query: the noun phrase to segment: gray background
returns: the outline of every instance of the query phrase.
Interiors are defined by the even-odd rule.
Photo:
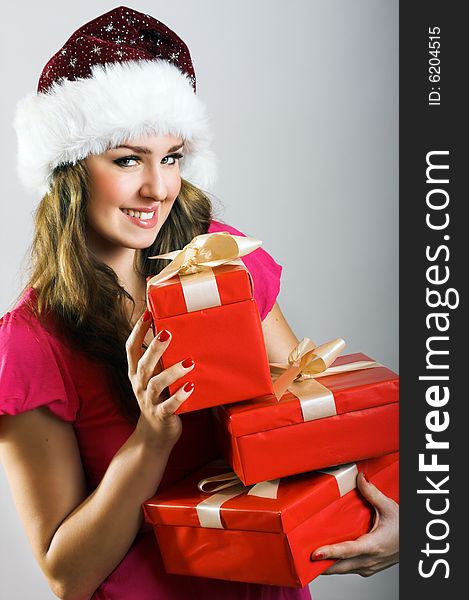
[[[212,115],[216,151],[220,162],[220,176],[215,190],[217,211],[227,222],[260,239],[284,269],[280,303],[297,336],[308,335],[318,343],[339,335],[347,340],[349,352],[362,351],[398,370],[398,187],[398,0],[292,0],[288,2],[260,0],[179,0],[175,3],[133,0],[130,6],[159,18],[178,33],[189,45],[198,75],[198,91]],[[31,238],[31,214],[38,201],[37,195],[23,191],[15,176],[15,141],[11,123],[16,100],[35,88],[42,67],[77,27],[118,4],[86,0],[65,4],[60,0],[43,0],[39,3],[12,2],[4,5],[1,44],[2,107],[0,111],[2,138],[0,225],[0,315],[8,309],[24,283],[25,253]],[[10,600],[53,598],[31,554],[3,475],[0,471],[0,597]],[[398,567],[394,567],[366,580],[356,575],[320,577],[311,585],[315,600],[393,600],[398,598]]]

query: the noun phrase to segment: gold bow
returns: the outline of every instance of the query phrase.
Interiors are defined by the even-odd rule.
[[[244,493],[254,496],[273,499],[277,499],[280,480],[264,481],[251,486],[244,486],[235,473],[231,471],[226,473],[209,477],[199,481],[198,487],[201,492],[212,494],[206,499],[196,505],[197,516],[202,527],[224,529],[221,519],[221,509],[223,504],[229,500]],[[340,497],[356,487],[356,479],[358,472],[357,466],[354,462],[327,469],[320,470],[315,472],[326,474],[335,478],[337,484]]]
[[[313,378],[326,372],[326,371],[344,349],[346,344],[342,338],[336,338],[317,347],[309,338],[303,338],[295,348],[291,352],[288,358],[288,366],[272,363],[271,366],[273,372],[281,373],[274,383],[274,392],[278,400],[280,399],[291,384],[301,378]]]
[[[234,261],[252,252],[261,246],[262,242],[254,238],[234,235],[224,232],[216,232],[197,236],[181,250],[176,251],[165,254],[149,257],[151,259],[168,259],[172,261],[161,272],[147,281],[147,289],[151,286],[165,281],[176,275],[186,275],[195,273]]]
[[[234,472],[231,471],[226,473],[209,477],[199,481],[198,486],[199,490],[211,494],[208,498],[200,502],[196,507],[199,522],[202,527],[215,528],[224,528],[221,519],[221,508],[224,503],[231,499],[244,493],[255,496],[276,499],[280,481],[279,479],[261,482],[252,486],[245,486]]]

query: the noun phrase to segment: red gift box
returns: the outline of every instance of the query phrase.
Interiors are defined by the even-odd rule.
[[[355,488],[357,471],[362,471],[386,495],[398,501],[398,453],[330,470],[332,474],[317,472],[304,474],[273,482],[264,482],[251,488],[229,488],[210,494],[200,491],[198,485],[203,479],[223,473],[219,467],[207,467],[193,474],[178,484],[144,503],[145,519],[153,526],[160,548],[165,567],[168,573],[295,587],[303,587],[332,564],[333,560],[310,561],[311,552],[320,546],[354,539],[372,529],[374,511]]]
[[[176,276],[148,287],[148,303],[153,316],[155,331],[166,329],[172,333],[172,340],[162,358],[162,367],[166,368],[190,356],[195,360],[195,369],[169,387],[170,394],[175,393],[186,381],[193,381],[195,385],[194,391],[177,412],[182,413],[268,394],[273,392],[260,317],[256,302],[252,296],[251,277],[243,265],[224,264],[195,274]],[[199,308],[208,304],[213,296],[218,304],[207,308]]]
[[[373,367],[325,376],[294,383],[280,400],[273,395],[247,402],[214,408],[218,441],[221,450],[242,482],[248,485],[253,483],[398,451],[399,380],[397,374],[382,365]],[[358,361],[370,361],[369,356],[359,353],[338,357],[332,366],[339,367]],[[323,392],[309,389],[317,383],[321,384]]]

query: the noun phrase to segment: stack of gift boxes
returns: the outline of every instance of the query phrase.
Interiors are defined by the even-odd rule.
[[[179,361],[189,350],[197,365],[190,375],[196,389],[178,412],[212,408],[219,449],[227,464],[212,462],[144,503],[145,518],[153,526],[167,572],[188,575],[296,587],[304,586],[332,564],[333,560],[311,561],[311,552],[322,545],[355,539],[372,528],[374,511],[356,489],[357,474],[361,471],[384,493],[398,502],[398,375],[363,354],[340,355],[344,344],[340,339],[318,347],[305,338],[291,354],[287,365],[269,365],[250,275],[238,258],[259,247],[257,240],[222,233],[199,236],[180,252],[163,256],[174,260],[158,275],[148,280],[148,300],[156,330],[169,329],[173,339],[161,362],[164,368]],[[179,380],[172,394],[185,380]]]

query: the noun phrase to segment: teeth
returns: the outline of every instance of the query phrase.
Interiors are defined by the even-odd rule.
[[[149,220],[154,216],[155,212],[156,211],[148,212],[135,211],[131,209],[122,209],[124,213],[129,215],[130,216],[144,220]]]

